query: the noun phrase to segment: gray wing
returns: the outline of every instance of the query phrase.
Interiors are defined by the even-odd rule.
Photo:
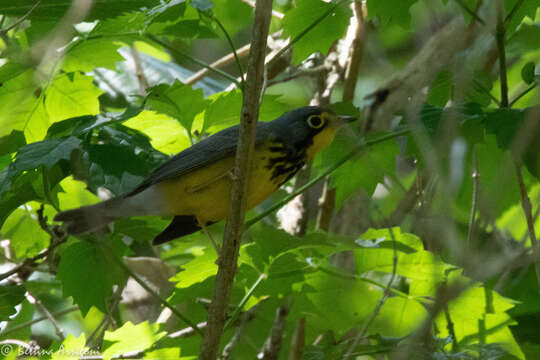
[[[173,179],[235,154],[239,132],[239,126],[235,126],[221,131],[205,139],[176,155],[157,168],[138,186],[132,191],[124,196],[130,196],[138,193],[144,190],[150,186],[168,180]],[[270,123],[257,123],[257,129],[256,144],[261,143],[264,137],[269,135],[268,131],[261,131],[271,129]]]

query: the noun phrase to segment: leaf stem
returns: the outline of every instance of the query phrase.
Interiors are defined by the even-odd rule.
[[[251,297],[253,293],[261,283],[261,282],[267,278],[267,275],[263,273],[258,278],[252,286],[245,295],[233,312],[231,316],[227,321],[224,326],[224,331],[228,329],[236,320],[238,316],[247,302]]]
[[[532,254],[536,272],[538,291],[540,291],[540,256],[537,239],[535,231],[534,222],[532,212],[531,204],[523,178],[522,171],[522,165],[520,160],[516,159],[514,161],[517,178],[521,195],[521,204],[526,218],[530,241],[531,241]]]
[[[247,221],[244,228],[247,229],[254,224],[261,220],[293,199],[298,195],[304,192],[325,177],[333,172],[347,161],[357,154],[360,151],[366,147],[375,145],[409,133],[409,129],[405,129],[388,134],[375,139],[366,141],[359,144],[335,163],[310,181],[270,207],[262,213]]]
[[[41,317],[16,325],[0,333],[0,337],[4,338],[5,336],[9,334],[25,328],[33,325],[37,323],[48,319],[48,317],[46,316],[41,316]],[[56,318],[70,313],[79,310],[78,306],[73,306],[71,307],[51,314],[55,318]]]
[[[475,218],[477,207],[478,198],[479,178],[478,165],[475,147],[473,143],[471,152],[472,156],[472,162],[473,170],[472,174],[473,184],[473,190],[471,206],[471,211],[469,219],[468,233],[467,238],[467,251],[471,250],[470,248],[474,232],[475,222]]]
[[[505,30],[510,22],[517,11],[522,5],[524,2],[524,0],[518,0],[514,6],[504,20],[504,26]]]
[[[497,106],[501,107],[501,102],[492,94],[491,93],[489,89],[488,89],[481,83],[476,79],[473,79],[473,84],[480,90],[489,96],[493,102],[495,102]]]
[[[483,25],[485,25],[485,21],[474,11],[467,7],[467,5],[462,1],[464,0],[455,0],[458,5],[475,20],[479,22]]]
[[[152,41],[162,46],[170,51],[191,61],[231,81],[237,86],[241,85],[235,77],[219,69],[213,67],[208,64],[185,53],[162,41],[155,36],[151,34],[147,34],[146,37]]]
[[[229,34],[221,22],[218,18],[212,15],[211,19],[212,18],[220,28],[224,34],[228,42],[234,56],[234,58],[240,74],[241,83],[240,88],[243,91],[245,81],[244,76],[244,71],[240,61],[235,47],[231,38]]]
[[[524,96],[534,89],[539,85],[535,82],[526,89],[510,102],[509,107],[511,107]]]

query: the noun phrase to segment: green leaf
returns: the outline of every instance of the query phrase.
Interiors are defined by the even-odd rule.
[[[78,136],[86,134],[92,130],[100,128],[106,125],[112,125],[119,123],[137,116],[143,109],[139,107],[129,107],[123,112],[111,112],[103,113],[93,116],[88,115],[79,117],[72,118],[52,124],[47,132],[47,137],[52,138],[57,138],[71,135]]]
[[[36,3],[32,0],[17,0],[16,7],[11,0],[0,0],[0,13],[19,18],[29,13],[28,18],[32,20],[60,20],[72,6],[71,1],[59,0],[48,0],[38,6],[31,12],[30,11]],[[128,1],[104,0],[96,0],[90,8],[89,14],[84,18],[88,21],[116,16],[129,11],[137,10],[144,7],[154,6],[158,4],[159,0],[132,0]]]
[[[0,138],[0,155],[10,154],[15,152],[21,147],[26,144],[24,135],[21,131],[13,130],[10,134]]]
[[[409,26],[411,17],[410,14],[410,7],[418,0],[387,0],[383,1],[377,0],[368,0],[367,3],[369,18],[379,17],[383,24],[396,23],[405,28]]]
[[[334,172],[331,179],[331,183],[332,187],[336,188],[336,208],[339,209],[347,198],[360,190],[364,190],[369,197],[375,190],[378,183],[382,183],[387,175],[395,171],[396,159],[400,149],[394,141],[388,141],[371,148],[367,149],[359,155],[348,161]]]
[[[515,324],[506,312],[514,306],[512,301],[501,296],[497,293],[484,287],[479,286],[475,286],[467,290],[456,299],[451,302],[448,307],[449,314],[454,326],[454,331],[458,342],[465,344],[479,342],[481,329],[479,320],[485,321],[485,330],[483,330],[486,343],[498,343],[507,351],[521,359],[525,359],[508,326]],[[435,323],[440,332],[439,336],[443,337],[448,335],[448,325],[444,313],[440,313],[436,318]],[[489,311],[487,305],[490,302],[490,309]]]
[[[204,123],[202,132],[207,132],[214,133],[221,130],[240,123],[240,115],[242,103],[242,94],[240,90],[234,90],[227,92],[218,93],[208,97],[212,101],[207,107],[204,113]],[[279,96],[273,95],[264,95],[261,107],[259,111],[259,121],[270,121],[275,119],[282,115],[288,108],[286,105],[278,101]]]
[[[83,332],[77,339],[73,334],[69,334],[62,343],[61,347],[52,355],[51,360],[74,360],[78,359],[84,355],[89,350],[86,346],[86,340],[85,335]]]
[[[35,256],[49,245],[49,236],[40,226],[37,221],[35,213],[27,207],[24,209],[16,209],[6,220],[1,229],[4,237],[11,240],[11,246],[18,258]]]
[[[0,106],[3,110],[0,114],[0,137],[10,134],[14,130],[25,130],[35,117],[39,118],[38,109],[42,101],[40,96],[42,89],[35,79],[33,71],[26,71],[18,76],[10,79],[3,83],[0,89]]]
[[[190,3],[190,5],[194,8],[201,11],[206,11],[210,10],[215,6],[212,0],[191,0]]]
[[[91,205],[96,203],[100,201],[98,197],[86,189],[86,184],[80,181],[75,180],[71,176],[62,180],[59,184],[59,187],[63,190],[57,193],[59,206],[60,209],[71,209],[76,208],[87,205]]]
[[[125,275],[122,271],[119,265],[115,264],[104,250],[96,244],[84,241],[73,243],[62,251],[56,277],[62,284],[64,298],[65,297],[71,296],[80,309],[84,317],[93,305],[102,312],[107,314],[107,300],[112,294],[113,286],[122,284],[125,280]]]
[[[537,50],[540,46],[540,27],[537,23],[532,24],[528,24],[524,23],[520,27],[508,40],[508,44],[507,49],[508,57],[515,57],[519,56],[524,53]]]
[[[283,22],[283,27],[285,34],[293,38],[299,35],[334,7],[336,8],[318,24],[294,44],[293,53],[293,63],[297,64],[316,51],[325,54],[329,51],[331,45],[343,36],[348,25],[351,12],[347,2],[343,2],[336,7],[336,3],[330,3],[319,0],[297,0],[296,7],[286,12]]]
[[[70,73],[59,76],[47,89],[46,94],[45,105],[48,113],[54,122],[74,117],[85,115],[94,115],[100,113],[98,97],[103,93],[100,89],[93,85],[93,78],[79,73]]]
[[[151,140],[151,145],[156,149],[166,154],[172,154],[177,153],[189,147],[191,143],[188,130],[176,120],[166,115],[160,114],[150,111],[143,111],[138,115],[124,122],[125,126],[138,130],[147,135]]]
[[[540,7],[540,0],[504,0],[504,6],[506,15],[508,15],[515,6],[519,3],[519,6],[510,21],[507,25],[506,30],[510,35],[523,20],[526,16],[534,20],[536,13],[538,7]]]
[[[178,120],[187,131],[191,131],[191,126],[196,115],[204,110],[206,103],[204,99],[202,90],[193,90],[191,86],[182,84],[178,80],[171,86],[164,84],[159,85],[151,89],[147,98],[146,104],[148,108],[157,112],[168,115]]]
[[[103,349],[103,359],[108,360],[120,354],[145,350],[167,334],[165,331],[159,331],[159,324],[149,324],[147,320],[136,325],[128,321],[119,328],[113,331],[105,331]]]
[[[118,52],[120,44],[109,40],[99,39],[93,40],[83,40],[76,43],[70,47],[63,61],[62,67],[65,72],[88,72],[92,71],[96,68],[101,67],[112,69],[116,69],[116,63],[125,60]]]
[[[431,85],[428,94],[426,101],[429,105],[444,107],[450,98],[453,84],[452,77],[452,73],[447,70],[442,70],[437,76]]]
[[[115,221],[114,232],[129,236],[136,241],[145,242],[150,241],[168,226],[171,220],[165,220],[161,218],[153,216],[147,216],[143,217],[126,218]]]
[[[3,86],[5,82],[17,77],[30,69],[28,65],[16,62],[12,61],[9,61],[0,67],[0,85]]]
[[[118,39],[129,42],[137,40],[141,37],[138,34],[143,32],[147,26],[148,16],[145,12],[133,12],[114,17],[104,19],[100,20],[93,30],[90,32],[89,37],[110,36],[114,36]],[[115,16],[120,14],[116,14]]]
[[[9,334],[5,335],[0,334],[0,340],[7,338],[12,339],[16,339],[24,341],[31,337],[31,327],[21,327],[16,330],[14,329],[19,325],[26,323],[32,320],[36,309],[34,304],[30,304],[27,299],[24,299],[21,304],[21,308],[17,313],[15,317],[10,318],[5,328],[3,328],[3,332],[6,331],[11,331]],[[0,295],[0,300],[2,297]],[[2,311],[0,309],[0,314]],[[1,314],[0,318],[2,318]]]
[[[217,274],[216,256],[215,251],[211,251],[207,249],[204,253],[197,256],[191,261],[183,266],[183,270],[175,275],[170,280],[177,283],[176,288],[186,288],[196,283],[205,281],[204,280]]]
[[[524,82],[528,84],[532,84],[535,80],[535,63],[533,62],[527,62],[523,67],[521,71],[521,75]]]
[[[25,298],[25,294],[26,290],[23,286],[13,285],[4,285],[0,287],[0,321],[7,321],[11,315],[16,314],[15,306],[21,303]]]
[[[16,173],[40,167],[40,166],[51,167],[58,163],[61,160],[69,160],[73,151],[80,148],[82,141],[78,138],[72,137],[61,139],[49,139],[25,145],[19,149],[16,156],[12,171]]]
[[[174,36],[178,38],[190,39],[199,38],[216,38],[217,36],[212,29],[206,26],[201,24],[199,20],[184,20],[163,29],[160,33],[166,35]]]
[[[369,328],[369,334],[378,334],[385,337],[395,337],[393,338],[404,337],[414,332],[425,319],[428,313],[424,306],[414,299],[401,297],[389,297],[384,303],[377,317]]]
[[[306,322],[312,330],[324,331],[329,329],[340,335],[344,334],[352,327],[356,326],[369,316],[375,307],[381,295],[381,292],[365,283],[352,279],[346,279],[321,272],[306,275],[306,280],[302,290],[305,300],[301,302],[301,298],[296,299],[293,306],[298,308],[299,313],[306,317]],[[351,301],[351,299],[361,299],[361,301]]]
[[[148,15],[153,16],[153,22],[171,22],[176,20],[184,15],[186,8],[186,0],[172,0],[167,3],[162,3],[156,6],[148,11]]]

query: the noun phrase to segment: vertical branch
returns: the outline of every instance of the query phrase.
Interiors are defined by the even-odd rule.
[[[473,171],[472,175],[473,183],[473,190],[471,207],[471,211],[469,219],[468,233],[467,238],[467,252],[471,249],[472,240],[474,235],[475,219],[476,212],[477,208],[478,199],[479,177],[477,158],[475,148],[473,144],[471,152],[472,154],[472,161]]]
[[[363,57],[366,37],[365,25],[363,13],[363,1],[354,1],[352,5],[353,11],[350,27],[354,33],[354,37],[351,44],[351,50],[346,71],[342,101],[346,102],[353,102],[360,65]],[[335,206],[336,191],[329,188],[329,179],[326,179],[324,185],[323,192],[319,200],[319,212],[317,220],[317,228],[328,231]]]
[[[136,75],[139,83],[139,87],[140,95],[144,97],[147,95],[147,90],[149,86],[148,81],[144,73],[140,56],[135,44],[134,42],[130,48],[132,57],[134,62]]]
[[[286,322],[286,318],[289,312],[289,304],[284,304],[277,309],[275,318],[271,333],[265,344],[263,351],[259,354],[258,358],[265,360],[278,360],[279,358]]]
[[[499,67],[501,87],[501,107],[508,107],[509,103],[508,94],[508,88],[507,71],[505,48],[505,38],[506,34],[504,22],[504,8],[503,1],[499,0],[497,3],[497,15],[496,38],[497,46],[499,57]]]
[[[256,0],[254,24],[252,30],[251,50],[249,55],[247,77],[243,99],[240,130],[232,181],[231,198],[231,209],[227,220],[223,242],[223,246],[218,261],[218,270],[212,302],[208,312],[207,327],[202,344],[200,359],[207,360],[212,360],[216,358],[226,317],[226,313],[237,265],[237,260],[244,219],[248,173],[255,141],[256,126],[259,112],[259,106],[264,79],[264,63],[267,39],[272,12],[272,0]]]
[[[521,162],[518,160],[514,160],[515,168],[518,181],[520,189],[521,197],[521,203],[527,222],[527,226],[531,243],[531,245],[536,274],[538,286],[538,290],[540,291],[540,255],[538,249],[538,245],[536,236],[535,232],[534,223],[530,201],[523,179],[521,167]]]

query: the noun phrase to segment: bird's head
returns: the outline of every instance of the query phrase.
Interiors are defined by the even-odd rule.
[[[338,116],[332,110],[316,106],[305,106],[286,113],[274,121],[275,129],[283,141],[298,151],[305,149],[308,161],[312,159],[314,155],[325,147],[332,143],[338,129],[347,122],[355,120],[355,117],[345,116]]]

